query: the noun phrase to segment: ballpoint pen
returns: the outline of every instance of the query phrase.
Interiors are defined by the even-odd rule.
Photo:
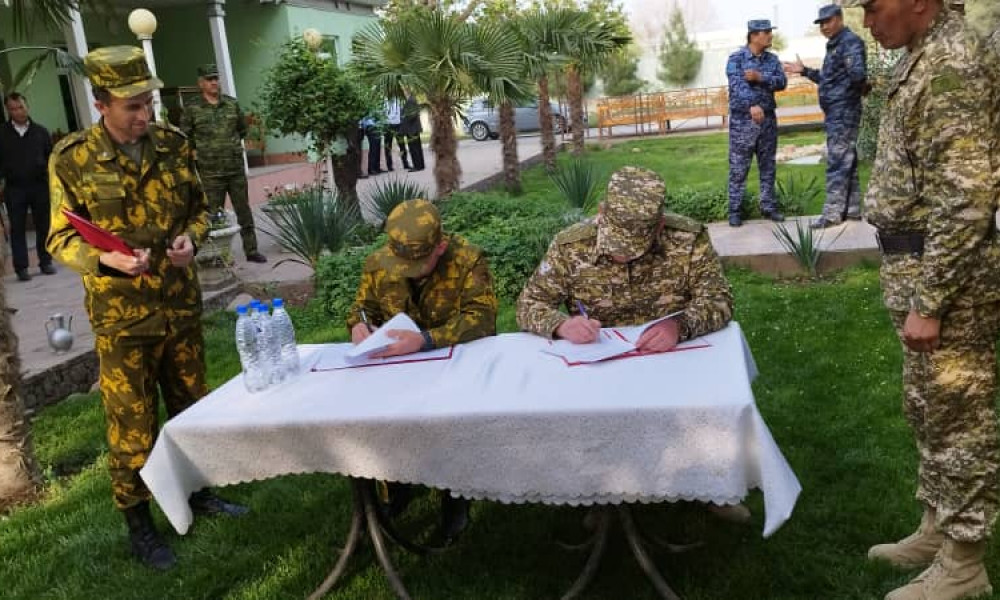
[[[584,318],[589,319],[589,315],[581,301],[578,298],[576,301],[576,305],[580,314],[584,317]]]
[[[374,329],[368,320],[364,308],[359,310],[361,320],[365,325],[369,332],[374,332]]]

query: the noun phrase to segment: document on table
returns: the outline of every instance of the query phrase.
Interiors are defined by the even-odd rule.
[[[667,319],[680,315],[684,311],[677,311],[639,326],[604,328],[600,330],[597,341],[585,344],[575,344],[566,340],[553,340],[541,352],[560,357],[569,366],[592,363],[617,358],[647,354],[639,351],[636,344],[646,330]],[[690,340],[677,345],[672,351],[687,350],[708,347],[708,344],[700,340]]]
[[[353,348],[345,355],[349,358],[367,358],[384,350],[397,341],[388,335],[389,330],[405,330],[419,333],[420,329],[412,319],[406,313],[398,313],[377,329],[367,338]]]
[[[452,346],[416,353],[386,358],[373,358],[364,356],[356,357],[349,357],[342,346],[333,345],[325,347],[319,352],[319,356],[309,371],[314,372],[328,371],[363,367],[378,366],[431,361],[448,360],[452,358],[454,349]]]

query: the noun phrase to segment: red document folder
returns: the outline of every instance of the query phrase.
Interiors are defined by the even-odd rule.
[[[134,254],[132,248],[123,240],[111,232],[96,225],[90,221],[64,208],[62,212],[67,218],[71,224],[89,244],[101,250],[108,251],[117,251],[130,256]]]

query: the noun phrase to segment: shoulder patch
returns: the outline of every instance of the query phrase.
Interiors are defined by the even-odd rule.
[[[931,90],[933,94],[945,94],[962,88],[963,83],[963,79],[958,70],[950,66],[945,66],[942,71],[934,76],[931,81]]]
[[[86,138],[88,129],[85,129],[68,134],[59,140],[59,141],[54,147],[52,151],[53,154],[58,154],[70,147],[79,143],[82,143]]]
[[[587,239],[597,235],[597,224],[591,219],[567,228],[558,233],[555,238],[555,244],[562,245],[572,243]]]
[[[696,233],[700,232],[704,226],[700,222],[692,218],[679,214],[670,212],[666,212],[663,216],[666,228],[674,229]]]

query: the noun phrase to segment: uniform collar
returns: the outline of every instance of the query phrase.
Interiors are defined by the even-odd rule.
[[[845,25],[837,34],[828,39],[827,44],[826,43],[827,48],[831,48],[839,44],[843,39],[846,33],[851,31],[849,27]]]
[[[119,151],[104,126],[102,118],[99,122],[93,125],[91,129],[92,136],[95,141],[96,149],[95,159],[99,162],[114,161]],[[151,147],[157,155],[171,152],[165,141],[162,128],[152,123],[147,132],[144,148],[144,158],[152,158],[147,154]]]
[[[921,53],[929,41],[942,36],[948,37],[957,36],[957,32],[951,30],[959,28],[960,23],[951,10],[946,7],[942,6],[941,10],[924,34],[918,39],[915,42],[910,50],[911,55],[916,56]]]

